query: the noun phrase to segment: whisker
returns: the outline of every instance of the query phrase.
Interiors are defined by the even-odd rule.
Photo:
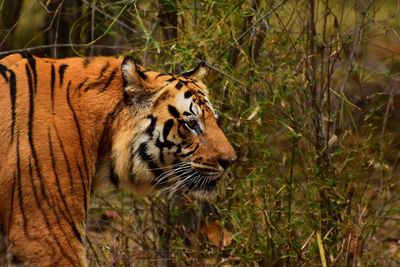
[[[196,189],[198,185],[201,180],[202,176],[201,174],[197,174],[199,175],[195,178],[196,180],[196,181],[194,185],[189,191],[189,193],[196,190]]]
[[[175,177],[177,173],[176,172],[175,170],[171,170],[169,171],[164,173],[155,179],[158,181],[153,185],[153,188],[160,184],[168,182],[168,179],[172,178],[170,177]],[[179,170],[182,171],[189,171],[187,170]]]
[[[206,187],[210,182],[211,181],[209,177],[204,177],[204,183],[202,184],[201,191],[205,191]]]
[[[185,162],[181,162],[179,163],[178,163],[167,166],[155,168],[149,168],[149,170],[158,170],[169,169],[180,166],[189,165],[190,165],[189,163]]]
[[[179,177],[176,176],[174,177],[178,182],[169,186],[160,191],[165,193],[167,192],[170,191],[172,192],[173,191],[175,192],[183,182],[185,180],[179,180]],[[188,170],[184,170],[184,172],[180,174],[180,176],[184,176],[188,175],[193,171],[190,169]],[[184,178],[187,179],[187,177]]]
[[[181,180],[173,187],[172,188],[170,195],[181,189],[185,184],[188,180],[190,180],[193,176],[197,174],[193,169],[192,171],[187,174],[193,173],[192,174],[187,176],[188,177],[183,177],[185,178]]]
[[[186,166],[184,165],[180,165],[184,167],[176,168],[172,168],[172,169],[167,171],[163,173],[154,179],[158,181],[156,183],[153,187],[160,183],[160,182],[164,181],[166,177],[172,173],[173,173],[177,174],[183,170],[185,170],[191,168],[189,164],[186,164]]]
[[[199,187],[199,191],[202,191],[203,186],[205,182],[206,181],[204,176],[202,175],[199,177],[201,178],[201,182]]]

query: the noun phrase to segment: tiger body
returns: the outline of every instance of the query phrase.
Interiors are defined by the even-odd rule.
[[[124,60],[106,57],[53,59],[35,57],[26,53],[9,55],[0,61],[0,235],[3,236],[8,264],[12,266],[86,266],[84,246],[85,229],[90,193],[95,185],[107,180],[122,188],[139,193],[173,182],[196,194],[205,195],[213,193],[226,168],[237,156],[216,123],[214,111],[208,100],[205,86],[193,76],[182,76],[145,71],[130,58]],[[201,179],[193,182],[193,176]]]

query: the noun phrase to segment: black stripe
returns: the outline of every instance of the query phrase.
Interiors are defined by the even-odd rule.
[[[62,189],[59,178],[57,169],[56,160],[55,158],[53,146],[51,138],[50,128],[48,128],[48,141],[50,153],[51,162],[52,166],[53,173],[55,178],[57,189],[60,197],[64,204],[64,205],[68,211],[68,207],[65,201],[65,195]]]
[[[139,147],[138,151],[141,158],[148,166],[151,171],[156,178],[162,175],[163,174],[162,170],[160,170],[158,165],[154,162],[151,156],[147,154],[148,149],[148,145],[146,143],[142,143]]]
[[[89,174],[89,169],[87,163],[87,159],[85,149],[83,143],[82,134],[80,124],[78,118],[74,109],[71,102],[70,95],[70,90],[71,82],[70,80],[68,84],[66,97],[67,99],[67,103],[70,109],[73,116],[77,131],[80,144],[80,147],[83,159],[84,165],[85,170],[87,179],[89,179],[90,175]]]
[[[180,90],[183,86],[183,83],[180,81],[175,85],[176,89]]]
[[[199,90],[196,92],[202,95],[205,96],[205,94],[202,90]],[[196,83],[195,85],[197,85]],[[199,87],[199,86],[198,85],[198,87]]]
[[[26,73],[27,75],[29,88],[32,88],[32,94],[35,95],[34,89],[31,72],[28,66],[29,65],[25,65]]]
[[[68,159],[67,156],[63,143],[59,135],[58,129],[57,128],[55,124],[54,123],[54,128],[56,132],[56,134],[63,156],[66,166],[68,175],[70,179],[70,190],[72,194],[74,191],[74,187],[73,182],[74,178],[72,176],[71,167]],[[51,141],[50,138],[49,141]],[[49,134],[50,136],[50,131]]]
[[[103,75],[104,73],[110,66],[110,62],[106,61],[108,62],[101,68],[99,76],[99,80]]]
[[[8,78],[6,74],[6,73],[8,70],[8,68],[1,64],[0,65],[0,73],[6,81],[7,82],[8,82]]]
[[[17,171],[18,191],[18,203],[20,211],[22,216],[23,224],[23,228],[25,233],[29,240],[33,239],[32,238],[29,233],[28,230],[28,221],[24,207],[24,199],[22,189],[21,165],[20,158],[20,152],[19,135],[19,131],[17,132],[16,149],[16,155]]]
[[[71,227],[73,231],[76,238],[82,243],[82,239],[81,235],[78,230],[75,222],[71,212],[65,198],[65,195],[63,191],[61,186],[60,181],[57,170],[56,160],[55,158],[54,151],[51,138],[50,127],[48,130],[48,140],[53,171],[59,196],[67,213],[67,216],[63,214],[63,216]],[[68,161],[66,158],[64,147],[61,141],[56,128],[55,128],[58,140],[66,162],[67,170],[70,181],[72,187],[73,179],[71,172],[70,166]],[[71,193],[72,195],[73,191],[71,187]]]
[[[51,234],[51,228],[52,228],[47,215],[44,209],[42,202],[39,198],[38,191],[37,193],[35,182],[34,184],[34,179],[32,165],[31,159],[29,156],[29,167],[28,167],[31,184],[34,197],[37,207],[40,211],[44,220],[46,227]],[[54,245],[53,247],[52,242],[48,242],[48,245],[52,247],[53,251],[55,250]],[[55,237],[56,241],[58,240]]]
[[[174,153],[175,156],[179,155],[181,153],[182,149],[181,145],[179,144],[178,143],[176,151]]]
[[[163,153],[163,149],[160,149],[159,155],[159,159],[161,163],[161,164],[165,164],[164,154]]]
[[[119,188],[120,181],[118,176],[115,172],[114,168],[110,165],[110,180],[113,185],[117,188]]]
[[[169,140],[167,138],[173,126],[174,122],[174,120],[172,119],[167,120],[164,124],[163,133],[164,142],[165,141]]]
[[[115,68],[111,73],[109,77],[103,87],[100,91],[102,91],[102,92],[106,90],[116,76],[117,70],[119,68]]]
[[[28,78],[29,96],[29,101],[28,122],[28,135],[29,143],[31,151],[35,166],[35,168],[39,178],[41,188],[41,192],[46,201],[50,205],[47,192],[39,162],[36,150],[33,139],[33,131],[34,115],[35,111],[34,102],[34,95],[30,71],[27,65],[26,64],[26,69]]]
[[[59,72],[60,88],[63,84],[64,74],[68,66],[69,65],[63,64],[62,65],[61,64],[59,68]]]
[[[196,101],[196,103],[200,106],[206,105],[205,104],[206,102],[202,99],[201,98],[197,98]]]
[[[180,74],[181,75],[185,77],[189,77],[195,74],[199,69],[204,67],[206,65],[204,61],[201,61],[196,67],[190,70]]]
[[[40,199],[38,193],[36,190],[36,186],[33,180],[33,170],[32,165],[29,159],[29,172],[30,176],[35,199],[37,206],[41,213],[45,222],[47,229],[51,233],[52,227],[49,220],[47,215],[43,206],[43,199],[45,200],[49,207],[53,207],[49,200],[42,173],[33,140],[33,133],[34,107],[34,95],[32,86],[29,86],[29,109],[28,132],[28,136],[29,144],[31,152],[35,166],[34,168],[36,172],[39,179],[40,187],[43,198],[41,198]],[[52,236],[59,247],[62,248],[62,247],[57,237],[50,234]],[[55,250],[54,246],[52,250]],[[51,242],[48,243],[51,245]]]
[[[163,76],[172,76],[169,74],[161,73],[157,75],[156,75],[155,79],[156,79]]]
[[[11,117],[12,121],[11,128],[11,139],[10,141],[12,144],[14,135],[15,130],[16,114],[16,100],[17,96],[16,94],[17,90],[16,85],[16,77],[14,72],[10,70],[8,70],[9,74],[10,74],[9,81],[10,89],[11,109]]]
[[[34,182],[34,178],[31,159],[29,156],[29,166],[28,171],[29,169],[29,174],[32,190],[34,196],[35,202],[38,208],[41,212],[46,223],[47,228],[50,232],[51,226],[50,228],[50,224],[47,218],[47,216],[43,208],[41,201],[39,200],[39,196],[37,190],[36,191],[36,186]]]
[[[135,62],[136,68],[136,70],[140,77],[144,80],[148,79],[147,78],[147,75],[143,72],[142,72],[139,67]]]
[[[186,98],[190,98],[193,94],[191,91],[187,91],[184,93],[184,97]]]
[[[88,84],[83,91],[86,92],[91,89],[94,88],[95,88],[103,84],[103,81],[95,81],[95,82]]]
[[[55,261],[53,266],[59,266],[58,262],[65,259],[66,258],[68,258],[71,263],[76,262],[74,259],[78,259],[79,257],[75,249],[70,242],[74,240],[74,239],[69,236],[70,233],[66,231],[62,219],[59,214],[56,210],[60,211],[61,215],[62,214],[63,218],[66,218],[65,214],[62,212],[62,209],[60,205],[60,202],[55,202],[55,204],[53,208],[55,217],[58,225],[59,230],[63,233],[62,234],[61,236],[66,237],[65,241],[71,249],[72,250],[70,250],[66,249],[65,242],[62,246],[60,243],[57,238],[57,243],[61,249],[61,253],[64,257],[60,257]],[[74,257],[72,257],[66,253],[68,252],[66,251],[71,251],[74,255]],[[70,226],[74,233],[74,230],[68,222],[67,222]],[[78,231],[78,235],[80,235],[79,233]],[[77,265],[73,265],[71,266],[75,266]],[[76,233],[73,234],[76,235]]]
[[[155,145],[161,150],[162,153],[162,149],[165,148],[171,149],[172,147],[176,145],[176,144],[170,141],[166,140],[163,142],[161,142],[159,138],[156,141]]]
[[[53,114],[54,112],[54,94],[55,78],[55,68],[53,64],[51,66],[51,83],[50,81],[51,89],[51,108]]]
[[[64,253],[64,251],[63,247],[58,239],[55,235],[51,234],[52,227],[45,211],[43,208],[43,204],[41,200],[39,200],[39,197],[36,191],[36,187],[33,180],[33,173],[31,160],[29,157],[29,173],[32,186],[32,190],[35,198],[36,204],[38,208],[42,214],[44,221],[49,232],[49,237],[52,238],[60,249],[61,253],[72,263],[74,262],[73,258],[72,258]],[[54,205],[50,204],[47,199],[48,206],[49,205],[53,210],[57,220],[59,221],[59,218],[57,213],[56,213]],[[52,244],[52,242],[47,242],[47,245],[52,247],[53,251],[55,248]],[[64,232],[62,228],[60,225],[60,229],[66,237],[66,235],[65,230]],[[39,177],[39,175],[38,168],[36,171]],[[57,202],[54,204],[58,204]]]
[[[163,153],[163,149],[166,148],[170,149],[174,146],[176,145],[176,144],[167,140],[166,140],[163,142],[161,142],[159,138],[156,141],[155,145],[159,148],[160,152],[159,153],[159,159],[162,164],[166,163],[165,162]]]
[[[87,187],[89,187],[89,185],[86,187],[84,180],[83,174],[80,166],[78,160],[77,160],[76,164],[78,169],[79,175],[81,180],[82,188],[84,199],[85,218],[86,221],[87,217],[88,205],[87,192]]]
[[[56,263],[66,258],[73,264],[77,261],[73,260],[79,258],[79,257],[75,250],[72,246],[71,241],[73,240],[67,235],[70,233],[67,233],[59,215],[60,214],[55,211],[57,210],[61,211],[60,203],[59,202],[55,202],[53,208],[54,213],[57,223],[59,227],[58,227],[61,232],[63,237],[69,237],[65,239],[64,239],[71,249],[71,250],[66,249],[65,244],[64,242],[63,246],[55,235],[55,240],[58,246],[61,250],[60,251],[63,256],[64,257],[60,257],[55,261],[53,266],[60,266]],[[72,257],[66,253],[68,252],[66,251],[72,251],[74,255],[74,257]],[[65,219],[65,215],[63,212],[62,214]],[[75,265],[70,265],[73,266],[77,266]],[[54,253],[53,256],[54,258]]]
[[[106,63],[102,68],[100,71],[98,78],[100,79],[103,75],[106,70],[110,67],[110,62],[106,62]]]
[[[81,89],[85,83],[88,79],[89,78],[85,78],[84,80],[79,83],[76,90],[78,91],[81,90]]]
[[[191,155],[195,153],[199,147],[199,144],[197,144],[195,148],[193,150],[183,154],[178,155],[181,157],[186,157]]]
[[[36,204],[42,215],[47,228],[49,232],[49,233],[48,237],[53,239],[59,248],[59,251],[72,263],[74,262],[73,258],[72,258],[64,253],[64,248],[61,244],[59,240],[56,236],[52,234],[52,225],[51,225],[42,203],[43,202],[39,200],[38,192],[37,194],[35,183],[34,185],[33,172],[32,167],[31,158],[29,158],[29,173],[35,200]],[[51,247],[54,252],[56,250],[51,241],[47,241],[47,246]],[[55,209],[54,205],[51,205],[47,200],[49,207],[51,207],[52,208],[57,219],[58,219],[58,215],[55,211]],[[60,229],[64,234],[65,237],[66,235],[65,230],[64,232],[61,226]],[[43,236],[39,236],[40,239]],[[38,176],[39,174],[37,170]],[[57,202],[54,204],[58,204]]]
[[[189,107],[190,112],[194,115],[196,116],[195,112],[193,110],[193,103],[192,101]]]
[[[151,121],[150,124],[146,130],[146,133],[151,137],[153,137],[153,133],[155,129],[157,120],[157,118],[151,115],[148,117]]]
[[[33,74],[34,88],[35,94],[37,90],[37,78],[36,65],[36,61],[32,55],[28,52],[23,52],[21,53],[22,57],[27,59],[30,66]]]
[[[176,118],[179,118],[180,117],[180,113],[179,112],[174,106],[170,105],[168,105],[168,110],[171,115]]]
[[[149,162],[153,160],[151,156],[147,154],[148,146],[146,143],[142,143],[139,147],[139,153],[144,162]]]

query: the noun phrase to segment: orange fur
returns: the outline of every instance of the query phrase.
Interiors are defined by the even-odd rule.
[[[25,53],[10,55],[0,61],[0,233],[6,241],[8,263],[12,265],[24,264],[34,266],[86,266],[84,246],[85,226],[90,195],[93,185],[101,185],[102,181],[116,179],[116,184],[135,192],[153,188],[160,172],[152,170],[151,166],[171,166],[178,156],[173,155],[189,151],[194,153],[178,159],[184,163],[188,162],[193,165],[193,173],[201,173],[195,169],[208,167],[212,173],[205,182],[211,184],[207,192],[214,189],[212,179],[218,179],[224,172],[217,162],[230,162],[236,159],[235,153],[216,123],[211,105],[207,106],[206,88],[202,83],[190,78],[145,71],[133,61],[102,57],[86,59],[78,58],[55,59],[38,58]],[[192,98],[201,113],[197,114],[199,122],[203,126],[201,134],[192,133],[183,120],[183,108],[180,103],[187,105]],[[193,91],[193,97],[184,98],[178,82],[184,82],[183,89]],[[171,114],[171,104],[180,115],[172,120]],[[195,191],[206,190],[193,183],[189,186]],[[189,143],[186,147],[182,143]]]

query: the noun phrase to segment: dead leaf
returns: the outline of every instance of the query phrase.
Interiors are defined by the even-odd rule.
[[[233,239],[233,237],[232,233],[227,230],[223,228],[218,220],[216,220],[210,224],[203,227],[201,230],[202,233],[205,234],[212,244],[217,247],[220,248],[221,244],[223,248],[224,248],[230,245]]]

